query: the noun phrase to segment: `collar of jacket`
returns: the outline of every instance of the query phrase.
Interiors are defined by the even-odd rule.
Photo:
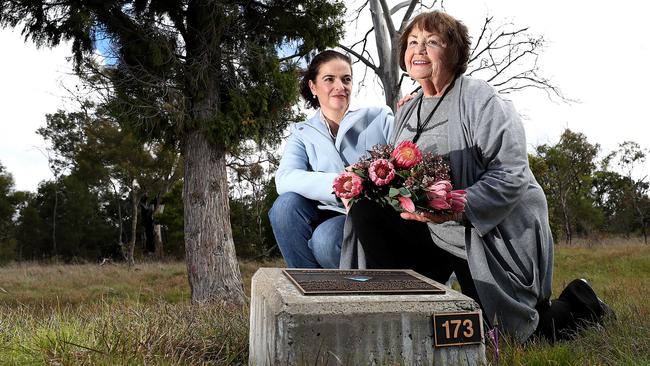
[[[306,121],[306,123],[320,132],[326,137],[331,138],[330,132],[321,110],[320,107],[313,116]],[[341,139],[339,136],[344,136],[348,130],[353,127],[353,123],[345,123],[349,116],[361,108],[354,106],[350,106],[344,115],[341,121],[335,142],[338,149]]]

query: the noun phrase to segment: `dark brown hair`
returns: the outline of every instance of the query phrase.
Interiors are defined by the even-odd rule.
[[[309,81],[315,81],[321,65],[334,59],[339,59],[345,61],[350,65],[350,70],[352,64],[351,59],[346,55],[334,50],[325,50],[314,57],[311,61],[306,70],[305,69],[299,86],[301,95],[309,108],[316,108],[320,107],[319,101],[312,93],[309,86]]]
[[[413,19],[400,36],[399,47],[400,47],[399,60],[400,66],[402,70],[406,71],[406,67],[404,57],[408,42],[408,37],[414,28],[422,29],[428,32],[435,32],[441,35],[448,48],[452,53],[453,59],[456,64],[451,67],[457,77],[466,71],[469,57],[471,41],[469,36],[467,27],[460,21],[445,13],[437,10],[432,12],[428,12],[420,14]]]

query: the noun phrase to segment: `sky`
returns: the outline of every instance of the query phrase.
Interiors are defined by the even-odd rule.
[[[547,45],[538,59],[542,75],[552,80],[568,98],[580,101],[570,104],[549,100],[543,92],[524,92],[508,95],[522,116],[530,149],[540,144],[555,144],[565,128],[584,133],[590,143],[598,143],[601,147],[601,156],[617,148],[618,144],[629,139],[650,150],[650,99],[650,73],[645,69],[650,63],[650,22],[646,20],[650,6],[635,0],[622,0],[615,2],[578,0],[572,1],[548,0],[543,2],[515,0],[449,0],[444,2],[446,12],[466,23],[472,35],[478,32],[486,15],[494,16],[496,22],[511,22],[518,26],[528,27],[531,33],[543,35]],[[34,131],[45,124],[45,113],[55,113],[58,109],[75,110],[67,89],[74,89],[76,82],[69,59],[71,53],[69,43],[53,49],[38,49],[30,42],[25,43],[18,30],[0,29],[0,146],[0,162],[13,175],[16,190],[36,191],[39,181],[51,179],[43,140]],[[359,105],[376,105],[384,102],[380,88],[369,80],[364,88],[355,92],[355,102]],[[369,22],[368,15],[355,28],[349,21],[344,43],[358,39],[367,29],[363,21]],[[634,173],[638,177],[650,175],[650,159]],[[354,71],[355,78],[362,75],[363,71],[359,65]],[[348,2],[349,9],[359,2]],[[390,5],[398,2],[389,0]]]

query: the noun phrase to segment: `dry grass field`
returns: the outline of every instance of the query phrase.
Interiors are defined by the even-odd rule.
[[[247,364],[248,332],[248,309],[213,305],[197,306],[190,304],[185,264],[180,262],[163,263],[141,263],[130,269],[120,264],[100,265],[95,264],[67,265],[13,264],[0,268],[0,365],[216,365]],[[616,311],[618,319],[601,328],[589,329],[573,340],[552,345],[541,341],[516,346],[506,339],[501,348],[500,365],[650,365],[650,246],[637,241],[608,239],[597,242],[578,242],[573,247],[557,246],[554,290],[556,294],[573,278],[586,277],[605,301]],[[242,262],[241,267],[248,292],[251,277],[259,266],[280,267],[283,261],[262,263]],[[496,365],[492,348],[488,345],[488,361]]]

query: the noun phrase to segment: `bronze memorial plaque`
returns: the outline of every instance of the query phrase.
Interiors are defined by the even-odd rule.
[[[287,269],[282,272],[299,288],[303,295],[339,295],[388,294],[445,294],[445,289],[424,281],[405,270],[355,270],[309,269]]]

